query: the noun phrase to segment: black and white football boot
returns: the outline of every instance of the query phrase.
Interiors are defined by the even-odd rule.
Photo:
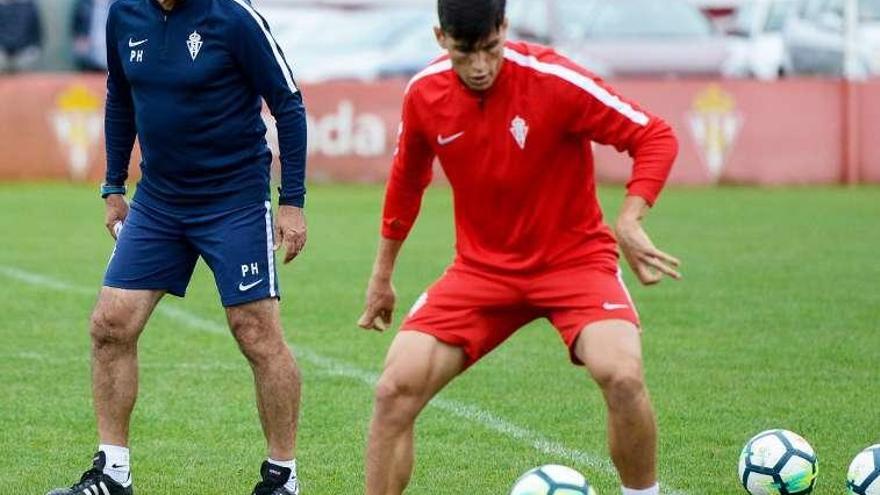
[[[47,495],[133,495],[134,492],[131,484],[125,487],[118,483],[109,476],[103,473],[106,462],[106,455],[102,452],[97,452],[93,460],[93,464],[92,468],[85,472],[79,481],[68,488],[61,488],[55,489],[47,493]]]
[[[261,471],[262,481],[255,486],[252,495],[299,495],[299,488],[298,483],[293,492],[284,487],[291,475],[291,469],[277,466],[264,461],[261,467]]]

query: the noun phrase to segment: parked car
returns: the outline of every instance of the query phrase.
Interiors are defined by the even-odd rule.
[[[797,4],[795,0],[751,0],[741,5],[734,16],[732,24],[728,31],[728,39],[730,50],[730,56],[724,66],[724,74],[733,77],[752,77],[764,80],[773,80],[791,72],[791,67],[782,32],[787,19],[794,11]]]
[[[845,37],[845,0],[803,0],[796,13],[786,24],[783,34],[793,71],[802,74],[819,74],[839,76],[843,74]],[[856,32],[857,43],[856,68],[857,76],[875,75],[880,74],[880,0],[859,0],[858,26]]]
[[[437,42],[432,29],[438,22],[432,18],[431,22],[416,25],[407,33],[399,38],[397,44],[386,52],[378,69],[380,78],[400,77],[408,78],[423,70],[433,60],[442,54],[441,49]]]
[[[539,0],[509,0],[508,14],[513,32],[512,36],[555,44],[566,55],[602,76],[715,76],[720,74],[728,53],[727,43],[698,8],[682,0],[614,0],[558,0],[549,3]]]
[[[374,80],[384,75],[388,66],[402,66],[422,68],[439,52],[431,28],[437,22],[433,9],[426,7],[380,7],[358,10],[347,10],[329,7],[294,7],[281,5],[263,7],[262,12],[273,28],[273,34],[293,67],[296,78],[302,82],[318,82],[330,80]],[[401,69],[400,75],[405,75],[406,70]]]

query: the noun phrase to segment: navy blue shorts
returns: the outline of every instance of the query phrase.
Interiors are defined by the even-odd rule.
[[[273,249],[273,226],[271,204],[267,202],[218,213],[183,216],[133,202],[108,265],[103,285],[110,287],[137,290],[162,290],[180,297],[184,296],[199,256],[203,258],[212,271],[224,306],[229,307],[267,298],[280,298]]]

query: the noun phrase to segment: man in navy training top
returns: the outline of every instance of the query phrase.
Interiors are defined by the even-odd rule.
[[[233,336],[253,369],[259,415],[268,445],[268,458],[261,468],[262,481],[252,490],[255,495],[298,495],[294,450],[301,378],[280,325],[279,296],[273,251],[284,245],[286,264],[296,257],[307,241],[303,210],[306,149],[306,119],[302,100],[290,68],[267,25],[247,0],[117,0],[111,7],[107,24],[108,76],[106,114],[107,172],[101,195],[106,201],[106,226],[117,241],[91,321],[93,394],[100,444],[92,466],[73,487],[55,490],[51,494],[129,495],[133,493],[128,446],[129,424],[138,389],[137,341],[152,311],[165,293],[183,297],[198,257],[202,257],[212,270]],[[266,128],[260,115],[264,98],[276,120],[281,152],[280,206],[274,225],[269,191],[271,154],[265,139]],[[142,153],[142,177],[130,208],[124,199],[129,159],[137,135]]]

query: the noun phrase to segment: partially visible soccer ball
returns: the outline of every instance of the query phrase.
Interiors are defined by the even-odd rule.
[[[847,483],[848,493],[856,495],[880,495],[880,443],[867,448],[857,455],[852,462],[849,467],[847,478]]]
[[[557,465],[546,465],[534,469],[524,474],[515,484],[509,495],[596,495],[595,491],[582,474],[568,467]]]
[[[806,440],[793,432],[778,429],[763,432],[750,439],[742,451],[739,461],[739,477],[744,488],[752,495],[805,495],[811,493],[815,485],[818,472],[818,463],[814,450]]]

